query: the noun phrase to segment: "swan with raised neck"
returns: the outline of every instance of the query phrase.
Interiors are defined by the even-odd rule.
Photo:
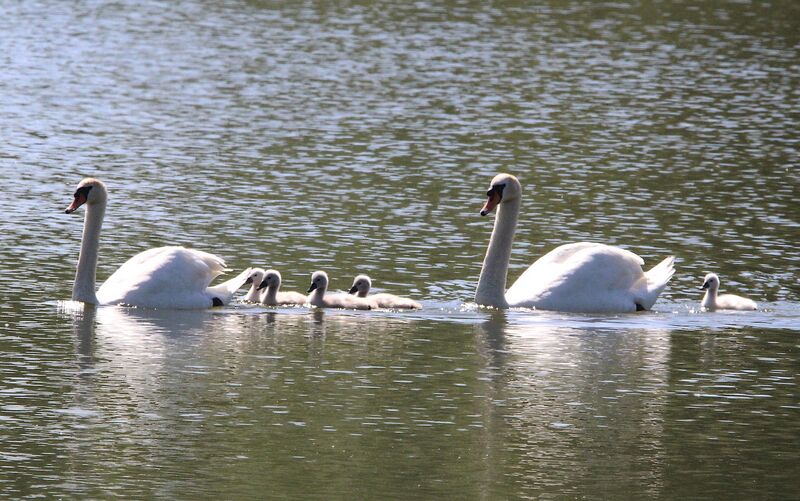
[[[72,202],[64,211],[69,215],[82,206],[86,206],[83,232],[72,295],[72,300],[95,304],[119,304],[151,308],[195,309],[227,304],[236,290],[244,284],[250,271],[246,270],[237,276],[219,285],[210,287],[210,282],[225,271],[225,261],[213,254],[177,246],[160,247],[147,250],[133,256],[121,266],[96,290],[96,268],[98,259],[100,235],[108,199],[108,191],[104,183],[94,178],[85,178],[78,185],[74,193]]]
[[[647,272],[642,271],[643,260],[632,252],[616,247],[598,243],[582,242],[560,246],[538,259],[506,291],[506,282],[511,250],[521,205],[522,187],[516,176],[503,173],[494,177],[486,194],[487,199],[480,213],[483,217],[497,209],[494,226],[481,271],[474,299],[478,305],[499,308],[519,307],[572,312],[631,312],[650,309],[674,272],[674,257],[669,256]]]

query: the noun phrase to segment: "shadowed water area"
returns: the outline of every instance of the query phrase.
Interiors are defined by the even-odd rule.
[[[0,498],[287,498],[320,499],[446,498],[457,499],[549,498],[630,499],[792,498],[797,495],[800,458],[800,211],[800,4],[792,1],[650,2],[417,2],[69,2],[36,1],[0,3],[0,172],[5,212],[0,231]],[[254,265],[280,269],[286,290],[306,291],[313,270],[327,270],[334,290],[347,289],[356,273],[371,274],[376,291],[407,295],[423,303],[422,311],[319,311],[237,304],[202,312],[83,307],[69,300],[85,211],[63,214],[83,176],[97,176],[110,188],[97,274],[100,283],[131,255],[156,245],[179,244],[219,254],[234,272]],[[477,215],[495,173],[513,172],[523,184],[522,208],[509,271],[509,284],[533,261],[559,244],[587,240],[619,245],[644,257],[647,269],[668,255],[677,256],[675,276],[650,313],[591,315],[477,309],[471,302],[494,218]],[[711,270],[721,275],[721,291],[748,296],[759,304],[758,312],[700,312],[702,277]]]

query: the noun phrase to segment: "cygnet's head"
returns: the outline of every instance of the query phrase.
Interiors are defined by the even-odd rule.
[[[708,273],[705,277],[701,289],[705,289],[718,290],[720,283],[719,277],[714,273]]]
[[[502,173],[495,176],[490,183],[490,187],[486,194],[488,198],[480,213],[483,216],[489,214],[497,205],[519,199],[521,195],[521,186],[518,180],[515,176],[508,174]]]
[[[271,269],[265,271],[263,280],[258,288],[260,289],[269,288],[279,288],[281,284],[282,278],[280,274],[277,270]]]
[[[369,291],[371,287],[371,278],[364,274],[362,274],[355,277],[353,284],[349,291],[348,290],[349,294],[356,294],[360,296],[366,296]]]
[[[307,292],[310,293],[315,290],[320,290],[323,294],[326,290],[328,285],[328,275],[323,271],[315,271],[312,275],[312,281],[310,286]]]
[[[265,271],[261,268],[253,268],[251,272],[248,276],[244,284],[254,284],[258,290],[263,282],[264,275]]]
[[[81,205],[86,204],[90,206],[100,203],[105,203],[107,200],[107,191],[105,185],[97,179],[93,178],[84,178],[78,185],[74,194],[72,203],[65,209],[65,213],[69,214],[78,209]]]

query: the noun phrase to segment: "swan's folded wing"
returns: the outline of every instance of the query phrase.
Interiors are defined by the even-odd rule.
[[[203,294],[211,281],[225,270],[225,262],[220,258],[212,254],[178,246],[170,246],[150,249],[134,256],[127,261],[106,280],[96,294],[101,304],[110,304],[123,303],[137,305],[146,305],[156,298],[171,298],[176,299],[195,294]]]
[[[507,291],[506,296],[509,305],[568,311],[623,311],[635,307],[628,290],[643,276],[642,266],[643,260],[637,255],[621,248],[595,243],[582,242],[558,247],[532,264]]]

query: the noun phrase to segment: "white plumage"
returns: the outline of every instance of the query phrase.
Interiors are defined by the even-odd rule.
[[[505,291],[506,278],[512,243],[520,209],[521,185],[515,177],[508,174],[498,174],[492,181],[487,195],[488,199],[480,214],[485,215],[498,206],[494,228],[483,265],[475,297],[476,304],[500,308],[521,307],[570,312],[631,312],[650,309],[674,273],[674,257],[670,256],[645,273],[642,268],[644,261],[638,255],[620,248],[598,243],[584,242],[562,245],[538,259]]]
[[[236,290],[244,284],[250,271],[246,270],[237,276],[221,284],[211,287],[211,281],[226,271],[224,260],[217,256],[206,252],[175,246],[160,247],[147,250],[133,256],[121,266],[95,291],[95,273],[98,255],[99,237],[107,201],[107,191],[103,183],[93,178],[86,178],[79,184],[72,203],[64,212],[71,213],[85,203],[87,207],[80,253],[72,297],[73,300],[96,304],[119,304],[150,308],[197,309],[227,304]]]

